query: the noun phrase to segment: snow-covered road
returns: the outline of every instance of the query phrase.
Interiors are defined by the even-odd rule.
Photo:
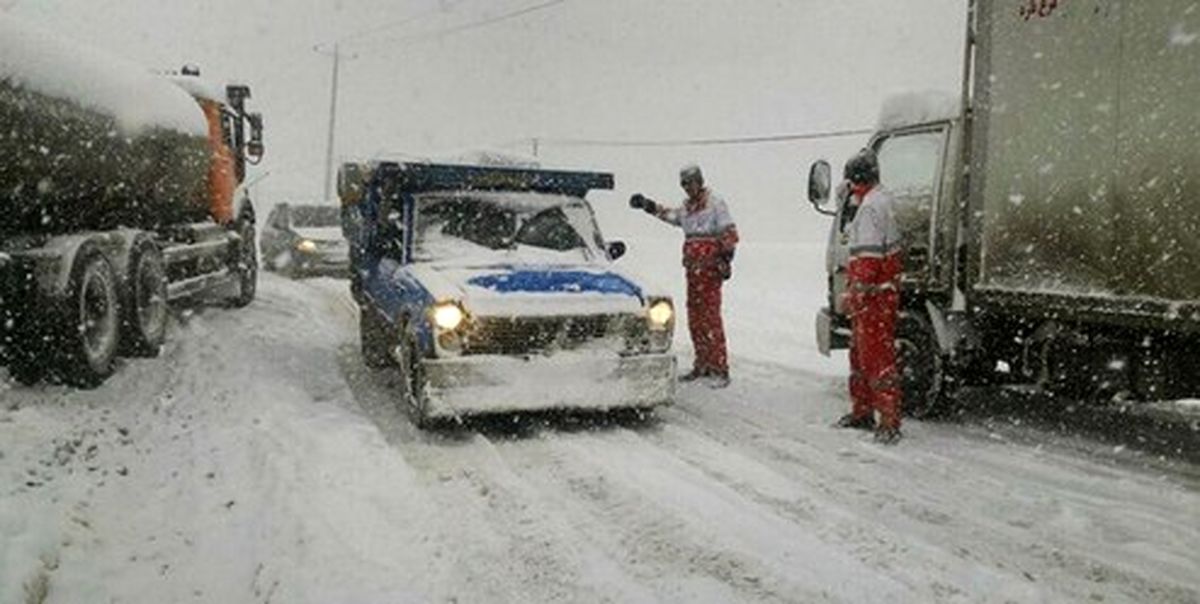
[[[204,307],[182,315],[160,358],[127,362],[105,386],[87,393],[54,386],[22,388],[0,380],[0,602],[529,602],[533,601],[610,602],[1200,602],[1200,486],[1192,473],[1090,455],[1078,447],[1028,445],[972,426],[909,423],[901,446],[882,449],[864,435],[829,428],[842,408],[841,379],[752,358],[735,361],[735,383],[727,391],[685,386],[676,405],[649,421],[564,421],[506,426],[492,423],[443,434],[419,433],[393,403],[395,374],[365,370],[357,353],[356,312],[343,281],[287,281],[267,275],[255,304],[241,312]]]

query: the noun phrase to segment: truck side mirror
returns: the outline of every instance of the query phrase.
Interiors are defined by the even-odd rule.
[[[822,159],[812,164],[809,174],[808,187],[808,199],[818,213],[826,215],[836,215],[835,211],[828,209],[830,198],[832,179],[832,171],[829,163]]]
[[[258,163],[262,158],[265,152],[265,147],[263,139],[263,120],[261,112],[247,113],[247,118],[250,124],[250,139],[246,144],[246,154],[252,161],[252,163]]]
[[[616,260],[626,254],[627,250],[627,245],[622,241],[612,241],[607,244],[606,250],[610,260]]]

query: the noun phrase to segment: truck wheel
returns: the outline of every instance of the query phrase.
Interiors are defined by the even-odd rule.
[[[391,326],[379,317],[376,311],[366,306],[360,306],[360,340],[363,359],[366,366],[373,369],[380,369],[389,367],[392,363],[389,348],[393,339],[389,337]]]
[[[241,238],[237,251],[232,261],[232,270],[238,277],[238,294],[228,300],[229,305],[235,308],[240,308],[249,305],[254,299],[256,294],[258,273],[258,267],[255,226],[252,220],[247,217],[239,218],[236,229]]]
[[[165,340],[168,319],[167,300],[167,283],[164,263],[161,253],[152,242],[145,241],[133,249],[130,261],[130,282],[123,301],[123,350],[127,355],[143,357],[154,357],[158,355],[161,346]]]
[[[68,286],[68,292],[58,324],[61,336],[59,344],[59,368],[66,383],[88,389],[97,386],[113,373],[121,334],[120,306],[117,279],[110,263],[99,250],[86,246],[76,254]]]
[[[425,369],[422,355],[415,337],[406,330],[401,347],[402,352],[401,357],[400,368],[403,379],[402,401],[407,405],[415,420],[416,425],[422,429],[431,428],[435,423],[427,414],[427,402]]]
[[[915,312],[900,311],[896,339],[897,359],[902,381],[902,409],[905,414],[916,418],[933,417],[946,412],[947,406],[944,358],[940,351],[933,331],[927,320]]]

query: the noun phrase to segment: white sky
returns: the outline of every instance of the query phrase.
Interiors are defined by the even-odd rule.
[[[897,90],[958,88],[965,10],[962,0],[573,0],[508,21],[439,38],[427,33],[543,3],[539,0],[209,0],[201,3],[176,0],[0,0],[14,15],[82,42],[97,45],[156,69],[173,69],[186,62],[200,65],[207,75],[248,82],[267,123],[269,176],[256,193],[267,205],[283,198],[317,198],[321,192],[329,94],[329,59],[312,51],[313,44],[349,36],[346,49],[359,57],[343,64],[337,151],[340,156],[371,156],[385,151],[424,154],[509,143],[532,137],[627,139],[673,139],[762,135],[873,126],[881,99]],[[679,197],[675,172],[684,162],[701,161],[712,184],[730,198],[736,215],[766,239],[784,237],[800,226],[804,171],[812,160],[825,155],[835,162],[864,142],[864,138],[730,148],[576,149],[542,147],[547,162],[609,169],[617,172],[619,197],[637,189],[669,201]],[[353,33],[434,11],[406,25],[360,37]],[[820,229],[805,229],[805,237],[818,236]],[[528,145],[512,145],[511,150],[529,152]],[[820,224],[805,214],[804,224]]]

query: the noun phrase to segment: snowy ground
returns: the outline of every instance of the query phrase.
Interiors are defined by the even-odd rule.
[[[862,434],[834,430],[828,425],[843,409],[843,359],[825,360],[812,352],[811,313],[822,296],[814,273],[780,279],[778,257],[816,258],[820,249],[747,245],[728,293],[735,382],[727,391],[685,386],[676,405],[649,421],[561,421],[551,424],[483,425],[448,434],[419,433],[393,405],[395,375],[366,371],[357,353],[356,314],[343,282],[325,279],[290,281],[265,274],[257,302],[242,311],[206,308],[181,313],[160,359],[130,361],[102,388],[84,393],[56,386],[22,388],[0,380],[0,602],[526,602],[530,601],[693,602],[1200,602],[1200,486],[1194,473],[1140,462],[1136,454],[1095,456],[1087,448],[1026,434],[1018,440],[971,425],[908,423],[902,445],[883,449]],[[638,256],[670,255],[676,242],[642,242],[632,247],[630,266],[646,266]],[[666,284],[678,274],[655,274]]]

